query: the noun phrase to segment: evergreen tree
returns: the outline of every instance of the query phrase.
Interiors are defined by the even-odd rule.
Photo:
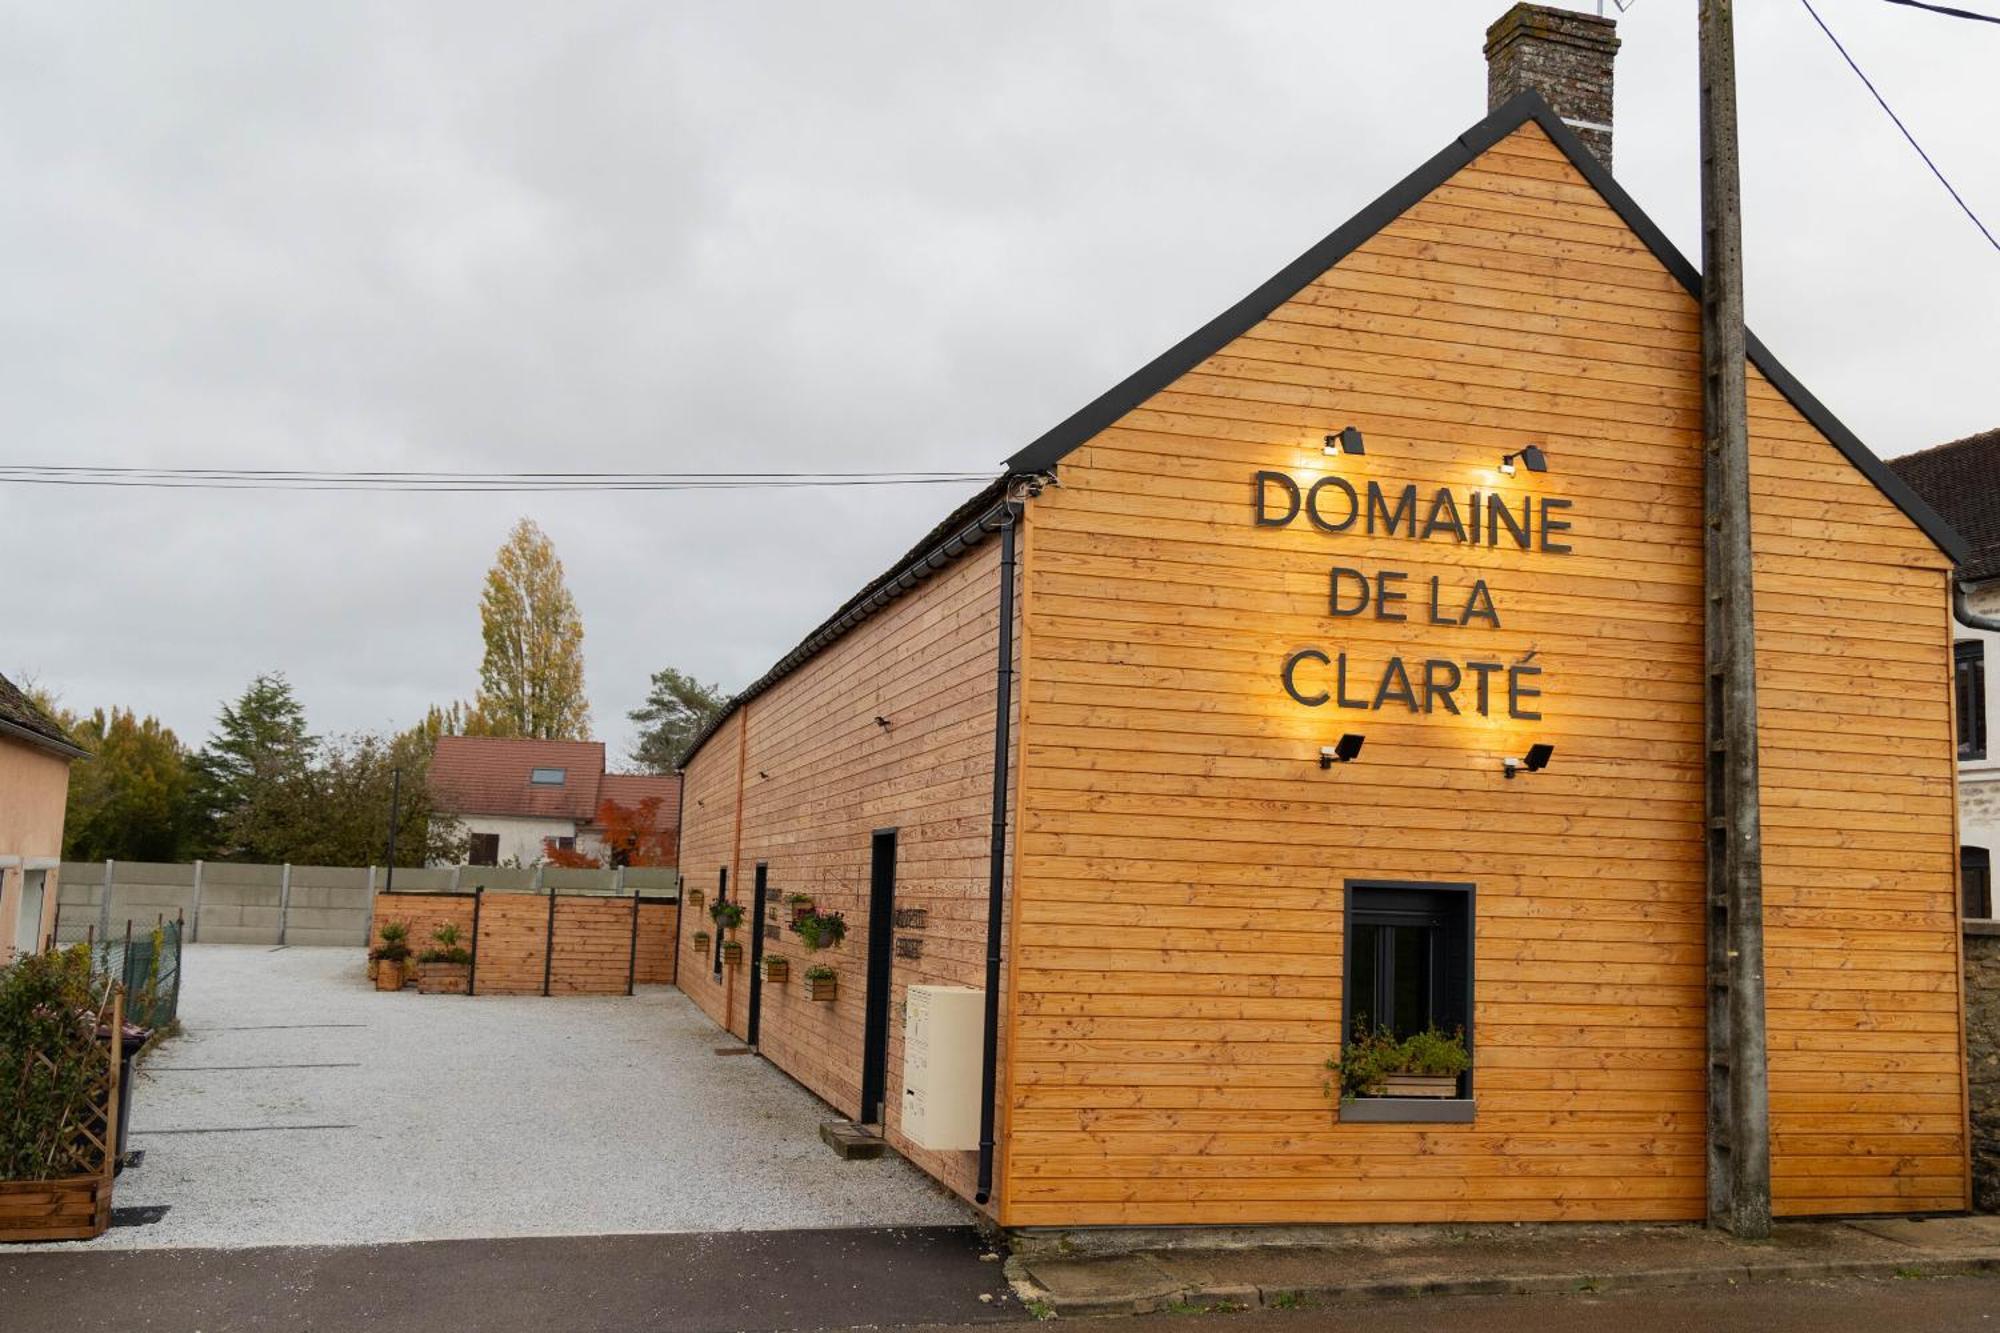
[[[289,788],[310,765],[315,742],[307,730],[304,711],[282,673],[259,674],[233,704],[225,704],[207,746],[194,758],[198,842],[204,855],[252,861],[282,861],[285,840],[276,811]]]
[[[672,667],[654,673],[645,704],[627,714],[630,720],[641,725],[638,742],[629,753],[632,760],[648,772],[671,773],[687,745],[727,705],[728,697],[718,685],[706,684]]]
[[[589,712],[584,690],[581,621],[551,541],[530,519],[518,521],[488,574],[480,603],[484,649],[479,693],[474,709],[490,729],[486,734],[552,739],[589,739]]]

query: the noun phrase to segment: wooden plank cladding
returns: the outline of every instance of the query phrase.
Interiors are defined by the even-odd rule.
[[[1704,1218],[1708,1166],[1701,322],[1687,266],[1538,104],[1498,114],[1251,298],[1014,457],[1021,562],[1007,800],[994,1199],[998,1221],[1019,1226],[1657,1220]],[[1773,1190],[1781,1215],[1950,1211],[1969,1202],[1946,587],[1952,538],[1757,347],[1749,386]],[[790,962],[790,979],[761,989],[759,1050],[846,1116],[864,1108],[871,838],[897,831],[896,900],[926,923],[897,933],[889,984],[983,985],[1000,564],[990,543],[923,570],[900,595],[807,645],[738,700],[685,761],[683,883],[748,906],[763,866],[768,918],[737,933]],[[1329,1095],[1356,1024],[1463,1032],[1472,1067],[1392,1097]],[[681,925],[680,986],[732,1034],[750,1035],[750,973],[689,945],[706,914]],[[900,1017],[891,1017],[884,1116],[889,1141],[954,1190],[972,1194],[973,1153],[921,1151],[899,1133]],[[811,953],[786,926],[792,892],[846,917],[845,944]],[[838,1001],[808,1000],[798,977],[819,962],[840,972]]]
[[[376,927],[393,920],[408,924],[411,949],[418,954],[432,946],[433,931],[447,922],[458,926],[462,944],[474,950],[473,991],[481,995],[624,995],[633,984],[668,984],[674,979],[674,942],[680,906],[675,901],[624,896],[499,893],[378,893],[373,904]]]

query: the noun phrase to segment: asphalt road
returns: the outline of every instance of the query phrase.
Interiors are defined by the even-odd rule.
[[[433,1241],[371,1246],[0,1252],[0,1329],[10,1333],[236,1333],[241,1330],[367,1330],[371,1333],[471,1329],[486,1333],[584,1333],[597,1330],[819,1330],[935,1323],[966,1327],[1026,1317],[981,1237],[970,1228],[897,1228]]]

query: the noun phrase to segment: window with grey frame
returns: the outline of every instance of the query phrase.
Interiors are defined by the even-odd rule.
[[[1958,734],[1958,757],[1961,761],[1985,759],[1987,754],[1986,695],[1984,676],[1984,642],[1980,640],[1963,640],[1954,643],[1954,692]]]
[[[1347,887],[1343,1045],[1357,1031],[1387,1030],[1401,1040],[1432,1027],[1446,1033],[1463,1032],[1468,1050],[1472,1045],[1472,885],[1353,883]],[[1460,1078],[1459,1097],[1470,1096],[1470,1072]]]

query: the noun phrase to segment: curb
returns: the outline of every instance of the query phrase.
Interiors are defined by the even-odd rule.
[[[1018,1260],[1009,1260],[1008,1274],[1025,1305],[1040,1301],[1061,1318],[1147,1315],[1190,1304],[1204,1309],[1293,1308],[1427,1297],[1583,1294],[1835,1278],[1929,1278],[2000,1274],[2000,1250],[1965,1255],[1859,1260],[1756,1261],[1725,1266],[1644,1270],[1615,1275],[1555,1274],[1347,1283],[1278,1288],[1232,1285],[1192,1286],[1165,1294],[1154,1292],[1066,1298],[1041,1286]]]

